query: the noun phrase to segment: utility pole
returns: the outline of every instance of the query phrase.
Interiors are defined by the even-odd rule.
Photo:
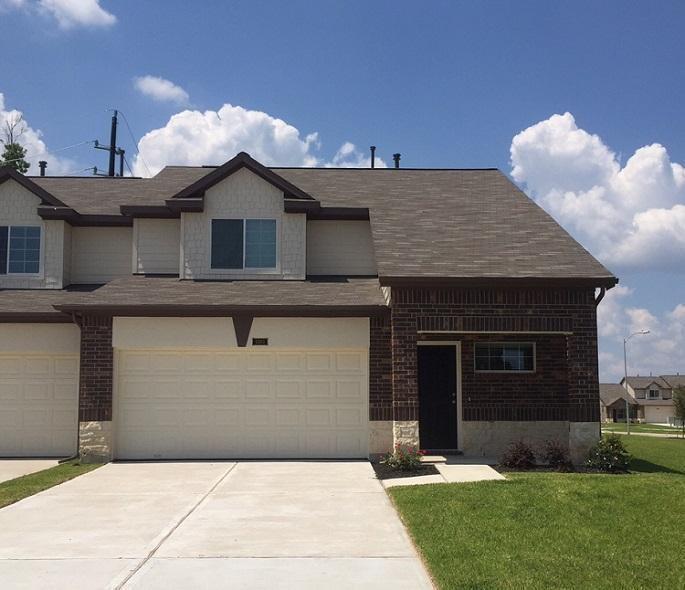
[[[626,433],[630,435],[630,407],[628,399],[629,397],[628,387],[627,348],[627,342],[633,337],[637,335],[645,335],[651,332],[648,330],[641,330],[631,334],[623,340],[624,356],[624,386],[626,393],[625,403],[626,409]]]
[[[96,140],[94,145],[95,149],[101,149],[109,152],[108,171],[107,176],[114,177],[115,175],[115,159],[118,154],[120,157],[119,176],[123,176],[123,170],[124,150],[117,147],[116,143],[117,139],[118,111],[114,109],[111,121],[110,142],[108,146],[100,145],[98,141]]]
[[[116,145],[117,127],[117,123],[118,111],[114,109],[111,124],[110,142],[109,157],[109,167],[108,172],[109,176],[115,176],[115,165]]]

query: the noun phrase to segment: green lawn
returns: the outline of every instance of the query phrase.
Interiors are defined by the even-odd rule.
[[[439,588],[447,589],[526,588],[651,588],[685,588],[685,570],[682,566],[682,544],[672,542],[683,536],[681,520],[685,514],[685,440],[636,437],[623,439],[635,457],[628,475],[532,473],[507,474],[508,481],[392,488],[389,492],[424,557]]]
[[[667,434],[682,435],[682,429],[654,424],[631,424],[631,433],[648,433]],[[607,423],[602,425],[602,431],[607,432],[626,432],[626,423]]]
[[[99,464],[81,464],[77,461],[70,461],[45,470],[0,483],[0,508],[16,502],[22,499],[91,471],[100,466]]]

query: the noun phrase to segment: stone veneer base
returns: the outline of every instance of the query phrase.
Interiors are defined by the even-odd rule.
[[[83,463],[104,463],[112,460],[112,453],[113,431],[111,421],[88,421],[79,423],[79,454],[80,458]]]
[[[534,451],[541,451],[547,441],[554,440],[568,447],[570,457],[574,464],[580,464],[584,461],[589,449],[599,438],[599,422],[538,421],[465,421],[461,424],[463,436],[463,451],[466,456],[499,459],[512,442],[522,440],[532,446]]]

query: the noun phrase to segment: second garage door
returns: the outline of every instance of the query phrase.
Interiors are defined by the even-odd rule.
[[[249,349],[226,351],[188,351],[122,350],[117,351],[117,373],[115,397],[115,457],[121,459],[244,458],[360,458],[368,456],[368,363],[366,350],[280,350],[258,351]]]

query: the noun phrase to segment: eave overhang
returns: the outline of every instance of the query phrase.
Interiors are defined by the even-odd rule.
[[[481,277],[422,277],[400,276],[379,276],[380,286],[415,288],[603,288],[610,289],[618,283],[617,277]]]

